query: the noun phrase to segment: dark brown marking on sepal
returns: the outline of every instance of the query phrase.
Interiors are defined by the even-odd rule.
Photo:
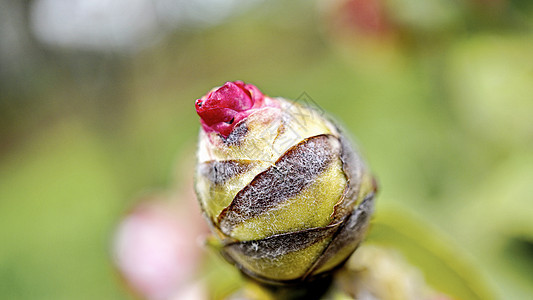
[[[361,186],[362,175],[365,170],[365,166],[359,155],[355,150],[348,138],[344,134],[341,129],[337,127],[339,134],[339,140],[341,144],[341,158],[343,171],[347,180],[345,189],[342,196],[341,200],[334,208],[334,212],[332,216],[332,223],[340,221],[353,210],[354,205],[357,203],[359,191]]]
[[[276,161],[275,165],[258,174],[248,185],[238,192],[229,207],[225,208],[219,216],[219,223],[222,231],[229,234],[235,225],[266,212],[299,193],[313,182],[326,169],[333,159],[338,154],[332,143],[337,142],[337,138],[331,135],[322,134],[305,139],[288,150]]]
[[[295,279],[285,280],[273,279],[256,273],[248,269],[235,260],[227,250],[223,246],[219,252],[224,259],[229,263],[233,265],[240,270],[243,275],[253,280],[257,280],[257,281],[270,287],[288,287],[291,289],[302,287],[309,289],[309,285],[313,285],[324,280],[331,280],[332,276],[326,272],[311,276],[304,278],[303,277]],[[305,297],[305,299],[314,299],[314,298]],[[321,297],[319,297],[315,299],[321,299]]]
[[[243,120],[237,124],[236,125],[228,136],[228,137],[224,138],[224,137],[220,135],[221,138],[224,143],[228,146],[236,146],[240,144],[241,142],[245,137],[248,132],[248,128],[246,120]]]
[[[210,161],[200,164],[198,168],[199,175],[206,177],[213,185],[221,185],[232,178],[241,174],[253,168],[257,163],[251,160],[227,160],[223,161]]]
[[[272,259],[292,252],[304,249],[329,237],[336,231],[340,224],[335,224],[324,227],[308,229],[299,231],[275,235],[260,240],[250,241],[245,241],[232,243],[225,245],[224,250],[231,254],[231,253],[255,259],[270,258]]]
[[[363,239],[369,226],[371,216],[374,210],[374,193],[370,193],[359,205],[340,225],[331,242],[325,249],[313,266],[307,272],[306,276],[313,274],[317,270],[332,258],[339,253],[340,250],[346,247],[350,247],[349,252],[348,250],[349,255],[343,259],[347,259],[359,245]]]

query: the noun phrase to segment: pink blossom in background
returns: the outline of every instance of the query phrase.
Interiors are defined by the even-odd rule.
[[[191,292],[190,287],[203,252],[200,240],[205,227],[204,222],[199,214],[193,214],[187,211],[187,206],[190,201],[184,201],[184,206],[180,207],[171,202],[154,199],[153,200],[143,201],[132,209],[118,226],[114,243],[114,255],[115,263],[127,282],[133,290],[148,299],[158,300],[165,299],[177,299],[176,295],[198,294],[198,288]]]

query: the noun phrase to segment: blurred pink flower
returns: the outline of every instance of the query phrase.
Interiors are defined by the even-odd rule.
[[[374,37],[381,38],[385,35],[390,34],[394,29],[389,17],[385,9],[384,1],[380,0],[337,0],[333,1],[328,1],[324,8],[328,16],[327,20],[332,31],[332,35],[340,32],[344,34],[351,35]]]
[[[140,202],[133,209],[120,223],[117,230],[114,243],[114,257],[115,263],[127,282],[133,290],[149,300],[171,299],[174,295],[184,293],[193,278],[200,261],[202,251],[200,235],[206,231],[204,223],[199,213],[190,213],[186,207],[193,201],[183,201],[184,207],[180,207],[169,201],[162,201],[158,199],[151,199]]]

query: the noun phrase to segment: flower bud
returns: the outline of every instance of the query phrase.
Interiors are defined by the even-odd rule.
[[[363,162],[337,126],[314,109],[280,98],[271,98],[262,94],[255,86],[238,81],[227,83],[196,101],[196,109],[201,119],[202,129],[199,136],[198,157],[195,186],[199,202],[215,234],[222,241],[222,254],[249,276],[264,281],[279,283],[300,282],[329,271],[343,263],[360,243],[367,228],[373,209],[373,197],[376,190],[376,184]]]

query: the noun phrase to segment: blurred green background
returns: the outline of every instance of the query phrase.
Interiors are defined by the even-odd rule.
[[[376,217],[387,220],[387,212],[427,225],[434,238],[454,249],[446,254],[453,265],[455,254],[475,269],[475,275],[501,299],[531,299],[533,295],[533,2],[525,0],[448,0],[262,1],[177,1],[151,0],[121,1],[1,0],[0,17],[0,299],[130,299],[111,261],[111,243],[116,225],[141,193],[181,188],[190,182],[191,174],[176,166],[187,164],[194,156],[198,122],[193,101],[224,81],[241,80],[255,84],[268,95],[295,99],[304,92],[341,122],[354,136],[380,184]],[[423,235],[415,243],[425,244]],[[394,226],[404,226],[400,219]]]

